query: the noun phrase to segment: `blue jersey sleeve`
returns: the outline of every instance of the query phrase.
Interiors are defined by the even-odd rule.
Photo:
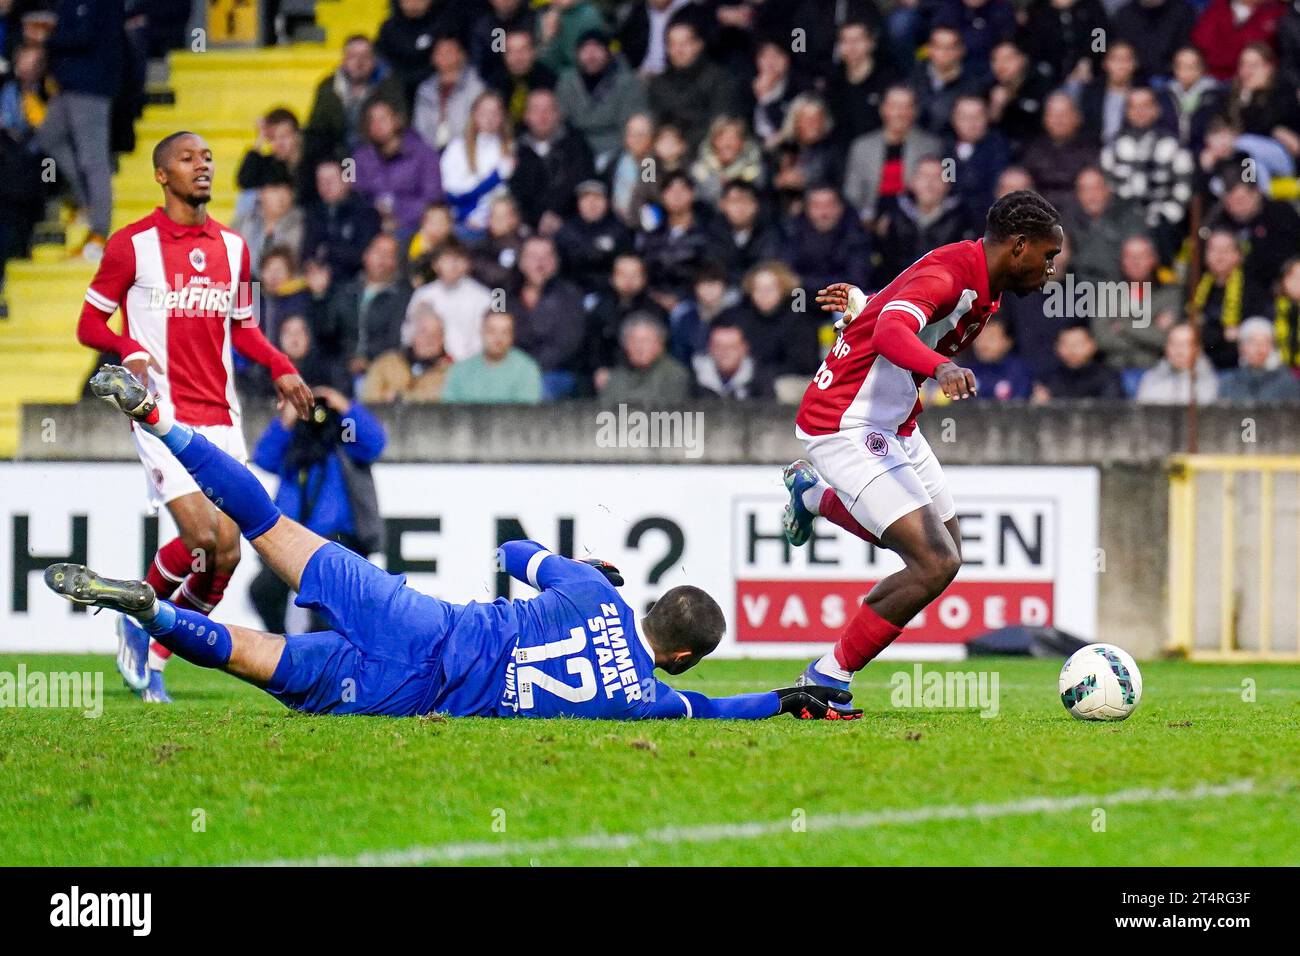
[[[645,719],[685,718],[704,719],[730,719],[753,720],[764,719],[777,715],[779,708],[779,698],[774,691],[740,695],[722,698],[710,698],[703,694],[693,691],[677,691],[661,681],[655,680],[653,698],[641,716]]]
[[[577,583],[606,580],[602,573],[589,565],[551,552],[538,542],[527,540],[508,541],[499,547],[497,553],[497,568],[505,571],[518,581],[526,583],[539,590],[544,590],[572,582]]]

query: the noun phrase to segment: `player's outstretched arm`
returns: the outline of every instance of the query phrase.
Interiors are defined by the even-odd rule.
[[[599,559],[577,560],[555,554],[536,541],[526,540],[514,540],[501,545],[497,551],[496,566],[521,582],[542,590],[576,579],[594,579],[607,581],[615,586],[622,585],[623,579],[617,568]]]
[[[861,716],[861,710],[843,708],[853,700],[851,692],[835,688],[812,685],[718,698],[712,698],[695,691],[676,690],[656,680],[656,697],[645,716],[651,718],[672,718],[758,720],[789,713],[799,719],[855,719]]]

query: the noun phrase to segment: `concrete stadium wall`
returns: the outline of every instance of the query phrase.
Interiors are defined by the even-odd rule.
[[[1137,406],[1129,402],[1038,406],[977,402],[931,409],[923,419],[923,428],[941,461],[950,465],[1094,465],[1100,469],[1099,629],[1145,658],[1159,654],[1167,634],[1168,499],[1165,460],[1186,448],[1187,418],[1184,409]],[[610,412],[594,402],[504,409],[469,406],[417,406],[380,409],[390,437],[384,460],[499,463],[605,463],[784,464],[802,453],[792,427],[793,409],[781,405],[698,404],[682,411],[700,415],[680,434],[688,447],[629,447],[637,438],[627,427],[634,409]],[[98,402],[25,406],[19,457],[28,460],[135,460],[132,442],[120,418]],[[1300,447],[1300,415],[1293,406],[1217,406],[1199,410],[1199,451],[1222,454],[1294,454]],[[275,410],[268,404],[246,408],[246,431],[251,446]]]

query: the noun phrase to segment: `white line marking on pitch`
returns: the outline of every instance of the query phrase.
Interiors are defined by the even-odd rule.
[[[450,843],[362,853],[354,856],[325,856],[295,860],[276,860],[243,864],[253,866],[405,866],[536,855],[571,850],[624,850],[646,844],[708,843],[736,839],[750,839],[791,833],[789,819],[782,820],[659,828],[640,833],[594,834],[514,842],[476,842]],[[1065,797],[1035,797],[1006,802],[932,806],[866,812],[858,814],[809,815],[806,820],[807,831],[860,830],[941,820],[967,820],[1061,812],[1078,808],[1141,803],[1163,803],[1229,797],[1253,792],[1254,780],[1246,779],[1215,785],[1204,784],[1184,791],[1167,788],[1139,788],[1107,794],[1084,794]]]

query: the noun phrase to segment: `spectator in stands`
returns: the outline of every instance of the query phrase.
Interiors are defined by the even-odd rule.
[[[994,201],[994,190],[997,178],[1010,162],[1010,146],[1000,131],[989,129],[988,105],[980,95],[965,95],[958,98],[953,107],[951,122],[953,133],[944,146],[942,155],[953,159],[953,184],[955,193],[963,202],[971,223],[980,223]]]
[[[273,419],[253,450],[252,463],[280,478],[274,502],[279,511],[316,533],[357,553],[368,553],[375,548],[377,528],[358,527],[358,516],[349,485],[357,479],[356,470],[368,466],[379,458],[388,440],[383,426],[364,406],[332,388],[320,385],[312,390],[318,399],[311,418],[303,422],[289,404]],[[283,634],[290,589],[265,563],[250,587],[250,597],[268,629]],[[313,612],[313,629],[319,630],[329,626]],[[367,472],[361,480],[374,482]]]
[[[1074,270],[1078,280],[1092,282],[1111,281],[1118,277],[1119,267],[1118,251],[1128,237],[1146,233],[1145,216],[1136,205],[1117,200],[1106,177],[1097,166],[1089,166],[1080,171],[1075,182],[1074,201],[1060,208],[1064,216],[1066,230],[1074,250]]]
[[[433,261],[437,279],[414,290],[407,308],[407,319],[403,329],[402,339],[404,344],[410,341],[415,316],[422,305],[429,304],[442,320],[446,351],[456,362],[481,350],[481,322],[483,314],[493,306],[492,293],[470,275],[471,258],[465,247],[453,239],[439,246]]]
[[[34,44],[23,44],[14,53],[13,74],[0,85],[0,127],[13,143],[25,147],[29,145],[43,124],[48,111],[49,102],[57,90],[47,68],[47,58],[44,47]]]
[[[592,31],[604,32],[606,25],[604,19],[596,5],[588,0],[551,0],[550,4],[540,13],[538,33],[542,44],[540,58],[554,73],[559,74],[574,66],[580,39]]]
[[[1244,267],[1248,281],[1261,288],[1269,287],[1280,274],[1284,264],[1300,243],[1300,215],[1290,203],[1267,198],[1260,185],[1250,179],[1241,168],[1231,165],[1226,166],[1222,178],[1225,186],[1220,203],[1205,218],[1206,228],[1232,232],[1247,252]]]
[[[521,246],[529,233],[522,221],[516,201],[510,196],[502,196],[493,200],[489,208],[488,228],[485,237],[471,246],[472,274],[483,284],[491,289],[505,289],[513,283]]]
[[[939,139],[915,126],[916,112],[915,95],[909,87],[894,86],[887,91],[881,105],[882,128],[858,138],[853,144],[848,155],[843,186],[843,194],[864,223],[868,224],[892,205],[905,189],[905,183],[923,157],[937,154],[941,145]]]
[[[692,360],[696,396],[703,397],[743,400],[762,399],[771,397],[771,384],[750,354],[749,345],[741,328],[733,324],[715,323],[708,330],[707,351],[697,353]]]
[[[487,8],[478,13],[471,26],[469,51],[471,60],[481,77],[495,75],[504,68],[502,63],[503,51],[496,39],[516,31],[523,31],[536,35],[537,15],[527,0],[489,0]]]
[[[864,288],[872,288],[871,241],[854,214],[845,205],[834,186],[822,184],[808,190],[803,213],[788,223],[781,258],[801,277],[807,300],[811,301],[818,290],[835,281],[849,282]]]
[[[740,114],[749,117],[749,125],[763,148],[770,151],[786,133],[786,124],[789,108],[800,91],[799,85],[791,75],[791,54],[787,48],[771,40],[763,40],[759,45],[754,59],[755,75],[749,86],[748,101]]]
[[[709,330],[722,314],[739,303],[740,295],[736,288],[729,284],[727,273],[719,263],[707,262],[698,270],[692,289],[692,296],[679,302],[670,314],[670,353],[682,363],[689,366],[695,355],[705,350]]]
[[[1294,401],[1300,400],[1300,384],[1290,368],[1282,365],[1275,346],[1274,329],[1268,318],[1253,317],[1244,321],[1239,328],[1238,343],[1240,366],[1222,374],[1218,398],[1225,400],[1257,402]]]
[[[1175,58],[1176,51],[1187,44],[1196,18],[1196,7],[1188,0],[1127,0],[1117,11],[1112,7],[1111,31],[1114,38],[1130,45],[1137,53],[1140,71],[1145,75],[1156,76],[1164,73]]]
[[[1022,166],[1013,165],[1007,167],[998,177],[994,190],[995,199],[1003,197],[1010,192],[1035,188],[1032,177]]]
[[[850,20],[840,25],[838,37],[839,69],[832,75],[826,93],[827,103],[834,121],[837,144],[842,153],[859,137],[878,130],[881,124],[880,109],[885,92],[897,78],[887,56],[877,55],[877,35],[865,21]]]
[[[1286,153],[1269,163],[1270,172],[1277,176],[1294,174],[1295,160],[1300,154],[1300,108],[1294,88],[1287,88],[1281,81],[1276,54],[1266,42],[1249,43],[1242,51],[1236,74],[1223,106],[1228,120],[1244,135],[1275,141]],[[1266,150],[1273,144],[1261,144]]]
[[[744,298],[739,305],[724,312],[718,320],[738,325],[744,332],[756,361],[771,375],[812,375],[820,361],[818,342],[818,317],[805,310],[795,312],[793,297],[800,284],[799,278],[783,262],[772,260],[760,264],[750,271],[743,282]]]
[[[1134,46],[1122,41],[1109,46],[1103,58],[1101,75],[1086,82],[1073,79],[1067,81],[1065,88],[1078,102],[1088,137],[1107,145],[1118,135],[1125,122],[1130,93],[1137,85],[1137,53]]]
[[[404,103],[414,103],[417,88],[431,73],[430,55],[435,38],[447,29],[446,18],[448,4],[441,2],[435,10],[433,0],[398,0],[395,12],[381,25],[375,44],[376,51],[393,70],[403,89]]]
[[[1098,36],[1104,37],[1109,26],[1106,11],[1100,0],[1036,0],[1029,4],[1018,38],[1029,58],[1034,71],[1058,84],[1077,69],[1082,61],[1089,67],[1100,65],[1100,55],[1096,48]]]
[[[1277,26],[1285,11],[1285,6],[1277,0],[1212,0],[1200,15],[1191,32],[1191,41],[1202,52],[1211,75],[1222,81],[1229,81],[1235,72],[1241,53],[1249,44],[1257,42],[1270,44],[1277,30]]]
[[[944,175],[943,161],[935,156],[921,161],[908,181],[908,191],[900,197],[893,210],[879,218],[876,225],[880,255],[880,277],[894,277],[931,250],[950,243],[975,237],[975,230],[968,220],[965,206],[959,197],[952,194]]]
[[[555,236],[564,274],[575,281],[589,296],[602,288],[617,257],[633,250],[633,233],[611,212],[606,184],[597,178],[578,183],[576,214],[568,218]]]
[[[609,371],[619,360],[619,337],[624,321],[633,313],[651,316],[667,327],[669,323],[668,315],[649,293],[647,272],[644,262],[635,254],[622,254],[615,259],[610,270],[607,288],[598,296],[587,315],[582,354],[583,360],[580,370],[584,378],[596,383],[605,382]]]
[[[538,404],[543,398],[542,373],[537,363],[529,356],[514,346],[514,316],[507,312],[489,312],[483,319],[482,335],[483,349],[479,354],[454,364],[451,368],[442,395],[442,402],[449,403]]]
[[[648,100],[651,111],[657,122],[671,124],[680,129],[691,149],[696,149],[702,141],[713,118],[726,113],[733,107],[733,90],[730,76],[704,55],[704,44],[694,25],[684,20],[672,22],[667,32],[666,43],[668,66],[662,73],[652,78],[648,88]]]
[[[758,261],[775,257],[780,253],[781,237],[778,229],[766,222],[758,193],[753,184],[742,180],[725,183],[718,206],[721,216],[713,218],[709,227],[711,237],[711,255],[723,265],[730,282],[738,282]]]
[[[256,204],[247,216],[238,218],[232,225],[235,230],[242,235],[248,247],[254,279],[258,278],[258,268],[264,251],[276,246],[286,247],[296,259],[301,252],[304,230],[304,217],[302,209],[294,204],[292,186],[287,178],[268,179],[258,190]]]
[[[110,150],[110,119],[112,103],[125,78],[124,0],[103,0],[94,4],[78,0],[57,0],[53,7],[57,21],[45,44],[50,69],[59,91],[51,100],[35,141],[41,152],[54,160],[59,184],[69,186],[75,201],[86,217],[91,232],[78,252],[91,262],[100,261],[112,221],[112,174]]]
[[[397,238],[382,232],[372,240],[364,252],[362,269],[355,279],[341,286],[330,299],[324,323],[325,336],[344,360],[352,377],[364,374],[370,362],[384,352],[400,347],[402,329],[411,292],[409,285],[400,274],[400,248]]]
[[[433,277],[433,258],[442,245],[453,238],[455,233],[455,222],[451,207],[446,201],[431,204],[426,208],[421,218],[419,229],[412,238],[407,248],[407,258],[412,275],[422,275]]]
[[[1024,148],[1021,163],[1033,178],[1038,191],[1060,211],[1067,211],[1075,195],[1078,176],[1084,168],[1097,165],[1099,149],[1083,132],[1081,115],[1070,96],[1062,91],[1049,95],[1043,109],[1041,133]]]
[[[642,113],[646,108],[646,93],[642,81],[611,52],[607,35],[599,31],[590,31],[579,39],[576,64],[560,76],[556,88],[557,103],[568,124],[584,136],[600,171],[605,169],[622,142],[626,125],[633,115]]]
[[[1203,55],[1194,46],[1182,46],[1172,59],[1172,76],[1158,93],[1162,125],[1177,131],[1179,142],[1195,154],[1202,148],[1210,120],[1222,108],[1223,92],[1221,85],[1207,73]],[[1135,5],[1140,1],[1132,0]]]
[[[1113,141],[1103,148],[1101,164],[1118,198],[1138,204],[1144,210],[1147,226],[1156,242],[1163,262],[1171,260],[1184,232],[1186,210],[1192,191],[1191,179],[1194,163],[1190,153],[1179,144],[1176,136],[1158,128],[1159,110],[1154,92],[1149,87],[1138,87],[1130,91],[1125,123]]]
[[[396,110],[404,109],[405,100],[400,80],[381,62],[376,59],[372,42],[364,36],[354,35],[345,40],[341,65],[318,85],[305,131],[307,155],[314,158],[351,152],[364,140],[362,117],[364,106],[373,99],[384,99]]]
[[[594,160],[584,137],[572,129],[563,121],[554,92],[547,90],[535,90],[528,97],[524,120],[524,129],[519,139],[519,156],[518,180],[512,184],[513,193],[521,205],[527,221],[536,224],[538,231],[551,236],[560,228],[564,218],[574,213],[576,185],[595,176]]]
[[[959,96],[980,93],[980,84],[972,72],[967,70],[964,61],[965,49],[960,32],[953,26],[936,26],[931,29],[926,49],[928,57],[913,68],[910,83],[916,95],[919,127],[936,136],[943,137],[951,134],[950,119],[953,107]]]
[[[995,313],[987,322],[984,329],[974,341],[971,347],[972,356],[963,364],[974,373],[977,385],[976,398],[1002,401],[1026,399],[1030,397],[1033,385],[1033,373],[1027,363],[1013,352],[1015,343],[1006,320]]]
[[[549,67],[538,61],[536,44],[533,33],[526,29],[515,29],[504,36],[504,51],[494,73],[483,77],[484,81],[501,95],[511,122],[522,123],[529,93],[538,89],[555,90],[557,83],[557,76]]]
[[[414,101],[413,128],[431,148],[441,150],[464,132],[473,104],[486,87],[474,68],[469,65],[465,49],[459,38],[453,35],[442,35],[435,40],[432,50],[433,73],[418,86]]]
[[[641,228],[641,207],[654,196],[652,184],[647,183],[645,173],[652,158],[655,135],[654,125],[648,115],[639,113],[629,117],[624,127],[621,147],[607,162],[604,174],[610,186],[612,208],[622,221],[632,229]]]
[[[1266,291],[1249,279],[1244,270],[1241,244],[1233,233],[1226,230],[1215,230],[1206,239],[1204,250],[1204,271],[1192,295],[1191,305],[1200,312],[1201,345],[1216,369],[1234,368],[1238,360],[1236,341],[1237,331],[1244,318],[1270,312]]]
[[[355,155],[356,192],[378,210],[386,229],[394,230],[405,240],[414,233],[427,206],[443,198],[438,156],[413,130],[406,128],[404,116],[388,101],[382,98],[370,101],[364,112],[366,143],[358,148]]]
[[[1017,353],[1030,367],[1036,379],[1042,379],[1055,365],[1055,342],[1060,330],[1079,321],[1074,315],[1075,310],[1065,296],[1072,266],[1072,248],[1067,234],[1060,253],[1054,258],[1055,278],[1048,282],[1044,289],[1021,296],[1003,296],[998,315],[1005,319],[1015,340]]]
[[[1048,80],[1033,70],[1028,56],[1013,41],[1003,41],[993,49],[991,64],[992,85],[988,91],[990,121],[1012,144],[1022,144],[1032,139],[1042,128],[1042,110],[1051,88]]]
[[[258,272],[259,276],[260,306],[259,327],[268,340],[274,342],[279,339],[279,326],[285,317],[293,315],[304,316],[310,308],[310,293],[303,278],[299,273],[297,256],[288,246],[269,246],[262,255]]]
[[[812,94],[800,94],[792,103],[776,147],[772,184],[783,209],[790,212],[797,212],[804,191],[814,185],[837,184],[843,180],[841,157],[833,136],[833,122],[824,102]]]
[[[311,325],[305,316],[298,314],[286,314],[278,323],[276,340],[281,350],[294,364],[305,381],[317,386],[327,386],[348,395],[352,392],[351,383],[341,364],[331,357],[315,340]],[[268,372],[264,367],[250,364],[245,368],[261,377],[257,393],[267,397],[275,395]]]
[[[624,361],[612,369],[599,387],[600,398],[607,404],[634,403],[655,406],[674,405],[686,401],[691,395],[691,377],[689,371],[666,351],[668,330],[656,317],[642,313],[633,313],[624,322],[619,334]]]
[[[453,362],[444,347],[444,324],[433,305],[426,300],[417,306],[408,320],[411,330],[408,343],[399,349],[387,351],[376,358],[367,371],[360,392],[362,401],[371,404],[389,404],[399,401],[406,403],[427,403],[440,401]],[[481,317],[474,328],[474,338],[481,344]]]
[[[443,151],[440,160],[441,180],[452,208],[458,233],[468,240],[480,238],[485,232],[492,200],[506,191],[517,167],[517,153],[513,132],[500,95],[493,91],[485,91],[475,100],[463,135],[452,140]]]
[[[1015,30],[1015,15],[1011,5],[1007,0],[937,0],[933,16],[933,23],[955,27],[958,31],[966,51],[967,61],[979,70],[989,63],[998,44],[1010,38]]]
[[[710,234],[706,223],[700,221],[695,204],[694,184],[686,173],[676,170],[661,179],[662,224],[643,238],[642,253],[649,271],[651,287],[657,292],[676,301],[687,293],[696,271],[707,260],[710,249]]]
[[[1082,324],[1067,326],[1058,333],[1056,345],[1057,364],[1036,383],[1033,392],[1033,400],[1038,403],[1061,399],[1121,399],[1126,397],[1118,372],[1098,359],[1097,343],[1088,327]]]
[[[747,138],[745,123],[735,117],[719,116],[712,122],[707,138],[700,148],[698,158],[689,169],[696,186],[697,199],[711,205],[716,205],[726,184],[737,181],[761,187],[764,170],[763,157],[756,143]]]
[[[1282,266],[1278,282],[1277,296],[1271,314],[1276,334],[1276,343],[1282,363],[1291,368],[1296,374],[1300,375],[1300,256],[1294,256]]]
[[[319,198],[305,208],[301,252],[305,258],[322,260],[328,264],[334,275],[341,281],[350,280],[361,267],[361,252],[380,230],[380,218],[374,208],[353,192],[352,185],[344,175],[340,161],[332,159],[320,163],[316,169],[315,190]]]
[[[1182,291],[1176,283],[1165,283],[1160,280],[1158,256],[1153,242],[1146,235],[1134,234],[1124,240],[1121,246],[1119,280],[1123,283],[1116,295],[1099,288],[1095,297],[1091,325],[1092,333],[1106,363],[1117,370],[1152,367],[1161,356],[1168,330],[1183,318]]]
[[[1192,368],[1195,367],[1195,404],[1209,404],[1217,398],[1218,384],[1213,366],[1203,353],[1196,349],[1194,332],[1188,323],[1180,323],[1172,328],[1167,335],[1164,356],[1158,364],[1142,374],[1135,400],[1146,404],[1186,405],[1192,399]]]
[[[709,25],[708,9],[692,0],[636,0],[625,15],[617,33],[619,44],[629,64],[643,77],[654,77],[664,72],[668,65],[666,33],[673,23],[684,21],[693,24],[697,32]]]
[[[243,159],[237,174],[237,184],[240,190],[252,192],[271,182],[289,182],[292,188],[294,201],[304,207],[315,199],[315,169],[305,160],[304,141],[297,117],[288,109],[278,108],[272,110],[259,120],[256,140]]]
[[[516,319],[516,338],[520,347],[534,359],[543,370],[543,395],[549,400],[573,396],[578,386],[576,370],[583,341],[584,325],[581,289],[559,275],[559,261],[554,242],[546,236],[532,236],[525,240],[519,254],[520,285],[508,299],[508,309]]]

